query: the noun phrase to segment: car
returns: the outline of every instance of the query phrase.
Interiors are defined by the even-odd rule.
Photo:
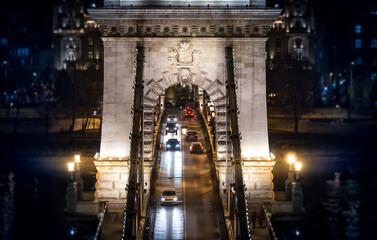
[[[190,153],[195,153],[202,154],[204,151],[202,143],[198,142],[192,142],[190,146]]]
[[[168,116],[167,118],[167,122],[171,122],[176,123],[178,119],[176,118],[178,117],[171,115],[173,116]]]
[[[198,139],[198,135],[196,131],[188,131],[186,135],[186,141],[197,141]]]
[[[176,205],[178,202],[178,198],[176,192],[174,188],[164,188],[161,194],[161,205],[170,205],[168,204]]]
[[[180,150],[180,141],[179,143],[178,139],[171,138],[173,139],[169,139],[166,143],[166,150]]]
[[[178,127],[177,127],[176,123],[167,123],[166,128],[165,135],[167,135],[167,133],[175,133],[177,136],[178,131]]]
[[[194,110],[192,108],[188,107],[186,107],[183,112],[184,114],[185,119],[186,117],[190,117],[193,118],[194,116]]]

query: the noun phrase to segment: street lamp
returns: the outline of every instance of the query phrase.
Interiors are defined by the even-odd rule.
[[[6,60],[3,61],[4,69],[4,90],[6,93],[7,89],[7,73],[8,61]]]
[[[295,163],[296,159],[296,156],[293,154],[288,154],[287,159],[288,165],[289,163],[288,177],[285,182],[285,188],[287,199],[289,199],[289,201],[291,197],[292,185],[293,181],[294,183],[294,172],[292,168],[292,164]]]
[[[69,162],[67,165],[70,176],[67,189],[66,192],[66,211],[69,213],[74,213],[76,212],[77,200],[77,186],[75,180],[74,182],[74,177],[75,163],[73,162]]]
[[[295,164],[296,178],[295,182],[292,183],[292,191],[291,196],[293,208],[293,212],[297,214],[302,214],[303,204],[303,200],[304,194],[303,196],[303,191],[299,177],[299,172],[300,172],[302,167],[302,163],[300,162],[296,162]]]
[[[75,164],[74,162],[70,162],[67,164],[68,170],[70,173],[70,180],[74,180],[74,176],[73,171],[74,173]]]
[[[77,154],[74,156],[75,162],[73,163],[77,166],[76,168],[75,175],[75,179],[77,186],[78,199],[81,200],[83,199],[83,179],[81,177],[80,167],[81,157],[79,154]]]
[[[300,172],[302,167],[302,163],[300,162],[295,162],[296,177],[296,181],[299,181],[299,172]]]
[[[350,119],[351,117],[351,113],[353,106],[355,91],[353,84],[353,70],[354,62],[352,61],[350,65],[350,82],[348,87],[349,101],[349,111],[348,113]]]
[[[80,160],[80,155],[78,154],[76,154],[74,158],[75,159],[75,163],[77,166],[77,170],[79,171],[80,170],[80,166],[79,166],[81,161]]]
[[[287,162],[289,163],[289,171],[293,170],[292,169],[292,165],[295,161],[295,155],[291,154],[289,154],[287,158]]]

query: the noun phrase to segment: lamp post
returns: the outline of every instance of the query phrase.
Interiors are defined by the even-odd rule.
[[[291,195],[293,208],[293,212],[297,214],[301,214],[302,213],[303,205],[303,199],[304,195],[303,194],[303,190],[301,185],[299,173],[300,173],[302,167],[302,163],[300,162],[295,162],[295,166],[296,176],[295,180],[292,184],[292,193]]]
[[[78,200],[83,200],[83,179],[81,177],[80,167],[81,157],[79,154],[76,154],[74,158],[75,160],[76,169],[75,174],[75,181],[77,185],[77,188]]]
[[[353,68],[354,62],[352,61],[350,65],[350,82],[348,87],[349,101],[349,108],[348,117],[351,118],[351,114],[353,106],[355,90],[354,91],[353,80]]]
[[[75,163],[73,162],[69,162],[67,166],[68,166],[68,172],[70,173],[69,178],[68,186],[66,192],[66,211],[69,213],[74,213],[76,212],[77,200],[77,188],[75,180],[74,182],[74,177]]]
[[[293,154],[289,154],[287,157],[287,161],[289,165],[288,176],[288,177],[285,182],[285,188],[287,199],[290,200],[291,198],[292,183],[294,182],[294,172],[292,168],[292,164],[295,163],[296,159],[295,155]]]
[[[182,125],[181,127],[182,135],[185,135],[187,132],[187,126],[186,125]]]
[[[8,65],[8,61],[6,60],[3,61],[4,69],[4,92],[7,92],[7,72],[8,68],[7,70]]]

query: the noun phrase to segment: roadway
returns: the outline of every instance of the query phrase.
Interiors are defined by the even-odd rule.
[[[182,111],[175,110],[168,113],[168,116],[173,115],[177,116],[179,129],[178,134],[169,133],[162,138],[162,148],[160,162],[160,167],[157,175],[155,200],[156,204],[155,222],[153,229],[153,239],[220,239],[220,234],[216,222],[213,208],[212,195],[212,183],[208,159],[206,154],[190,154],[189,149],[190,142],[187,142],[181,132],[181,125],[187,125],[189,130],[193,130],[197,132],[199,137],[198,141],[204,143],[204,140],[200,124],[196,117],[193,119],[183,119]],[[178,204],[174,206],[161,206],[160,201],[162,190],[167,187],[175,187],[178,197]],[[170,138],[177,138],[181,143],[181,150],[171,151],[166,151],[165,142]]]

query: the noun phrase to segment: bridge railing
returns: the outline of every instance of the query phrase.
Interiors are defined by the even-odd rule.
[[[156,139],[154,152],[155,162],[153,166],[151,175],[150,180],[150,195],[146,211],[145,224],[144,223],[143,238],[144,240],[152,239],[152,235],[154,231],[154,214],[156,206],[156,204],[154,201],[155,189],[157,174],[158,165],[159,165],[160,152],[161,134],[163,130],[163,124],[161,124],[165,121],[166,115],[167,114],[161,114],[161,115],[158,127]]]
[[[219,186],[219,182],[215,167],[215,164],[213,160],[213,151],[212,153],[213,148],[210,141],[209,140],[210,138],[208,132],[209,132],[206,124],[202,114],[197,114],[197,116],[200,121],[204,134],[204,138],[206,139],[205,144],[206,142],[206,150],[210,167],[211,176],[212,180],[213,194],[213,205],[215,216],[216,216],[217,224],[220,230],[220,235],[221,239],[229,239],[228,234],[224,212],[222,201],[219,194],[220,192]]]
[[[108,204],[109,203],[105,202],[104,210],[100,213],[101,215],[101,217],[97,226],[96,232],[94,238],[94,240],[100,240],[102,238],[102,234],[104,226],[105,219],[107,218],[108,210]]]
[[[266,209],[265,202],[263,201],[261,201],[261,208],[263,212],[264,218],[266,220],[267,228],[268,226],[268,231],[270,239],[271,240],[277,240],[277,238],[273,227],[268,213]]]

